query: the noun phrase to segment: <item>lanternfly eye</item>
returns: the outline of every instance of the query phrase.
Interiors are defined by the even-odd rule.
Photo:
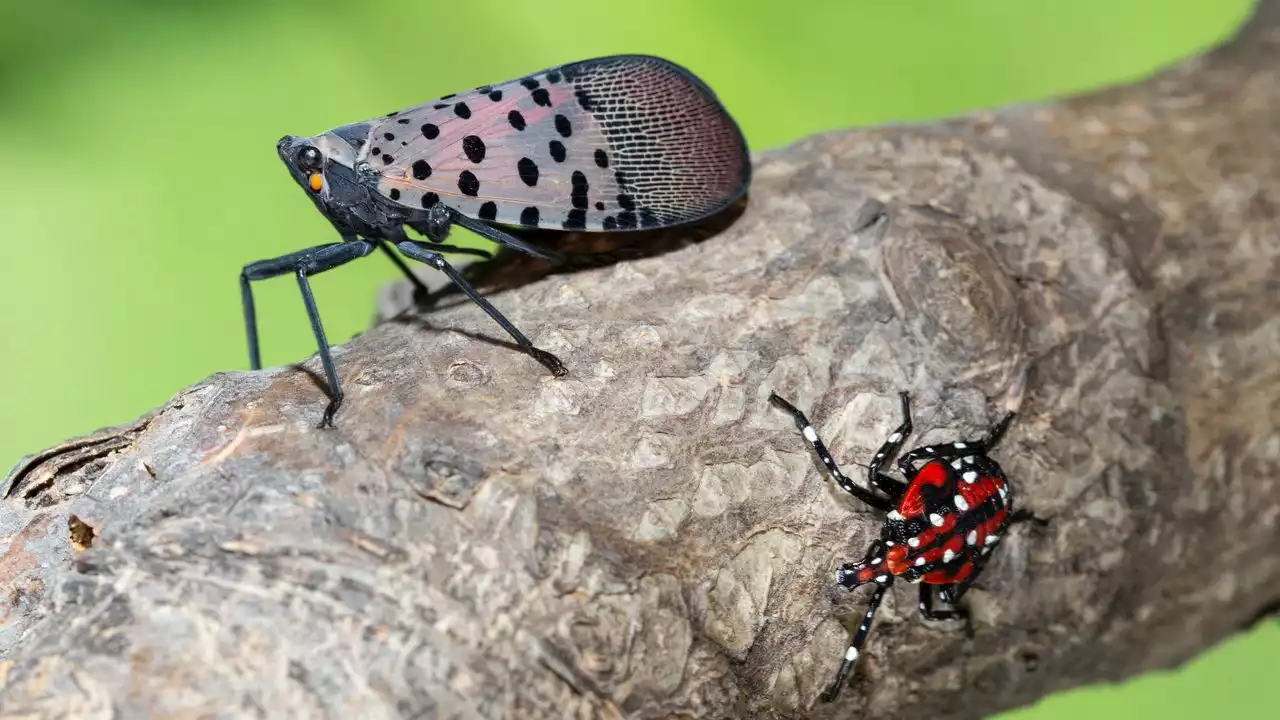
[[[323,162],[323,158],[319,150],[311,145],[300,150],[297,155],[297,163],[300,169],[307,171],[316,171],[322,168]]]

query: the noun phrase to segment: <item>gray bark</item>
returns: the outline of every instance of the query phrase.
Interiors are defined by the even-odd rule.
[[[314,428],[326,399],[314,379],[318,365],[213,375],[140,421],[53,449],[14,468],[1,509],[0,683],[6,717],[890,717],[971,718],[1028,703],[1055,690],[1176,665],[1245,625],[1280,599],[1280,445],[1275,408],[1280,405],[1280,2],[1270,1],[1230,45],[1137,84],[1064,101],[918,126],[835,132],[760,155],[749,205],[724,231],[699,243],[668,233],[669,253],[550,277],[535,263],[513,263],[491,276],[498,307],[571,368],[560,380],[509,347],[477,308],[458,302],[432,312],[401,311],[335,351],[348,396],[334,431]],[[916,616],[914,586],[891,591],[851,685],[835,705],[815,706],[866,598],[834,587],[833,568],[861,555],[881,520],[828,482],[789,419],[766,402],[773,388],[805,409],[853,476],[897,422],[896,390],[913,392],[919,445],[977,435],[1011,405],[1022,414],[996,454],[1036,521],[1016,525],[964,603],[972,621],[926,624]]]

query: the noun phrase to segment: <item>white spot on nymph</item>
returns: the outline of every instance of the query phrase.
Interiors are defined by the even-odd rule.
[[[908,545],[914,548],[919,546],[920,542],[918,538],[914,537],[908,539]]]
[[[969,471],[964,473],[962,477],[965,482],[971,484],[976,481],[978,476],[976,472],[973,471]]]
[[[914,564],[917,566],[921,566],[925,564],[926,560],[923,556],[917,558]]]
[[[904,519],[904,517],[898,510],[894,509],[889,512],[886,516],[888,520],[896,521],[900,521]]]
[[[933,447],[926,447],[925,450],[926,453],[932,453],[935,451]]]
[[[957,449],[964,449],[967,447],[965,443],[961,442],[957,442],[953,444],[953,447]]]
[[[880,583],[884,583],[888,580],[888,576],[886,575],[881,575],[877,577],[876,578],[876,582]]]
[[[976,544],[977,540],[977,535],[976,530],[971,530],[966,537],[966,543],[971,546]]]
[[[919,603],[919,607],[922,611],[926,609],[926,605],[923,601]]]
[[[859,630],[865,632],[868,628],[867,624],[863,624],[859,626]]]
[[[942,559],[944,563],[950,562],[955,557],[955,553],[952,550],[948,549],[944,553]]]
[[[845,659],[848,661],[853,661],[857,659],[858,655],[858,650],[856,647],[850,646],[847,650],[845,654]]]
[[[966,464],[972,464],[976,461],[974,456],[967,456],[963,458],[963,459]]]
[[[1007,497],[1007,488],[1003,485],[998,486],[998,491],[1001,498],[1004,499]]]
[[[894,541],[888,540],[890,541],[885,541],[886,546],[889,547],[894,547],[895,545]]]
[[[884,453],[877,453],[876,455],[876,459],[879,459],[884,457]]]
[[[996,534],[991,534],[993,535],[988,535],[985,539],[984,544],[988,546],[993,545],[999,541],[1000,536]]]
[[[895,443],[899,442],[902,438],[902,433],[895,432],[889,436],[888,441],[890,443]]]
[[[881,563],[882,562],[882,558],[878,557],[872,559],[871,564],[873,565],[877,565]]]
[[[953,501],[955,506],[959,511],[963,512],[969,510],[969,505],[962,495],[958,494],[954,496]]]
[[[992,548],[988,546],[983,548],[982,553],[984,555],[986,555],[990,553]]]
[[[810,442],[817,442],[818,437],[814,429],[810,426],[805,426],[802,431],[803,436]]]
[[[950,465],[955,469],[960,469],[963,464],[961,459],[957,458]]]
[[[943,518],[941,515],[934,513],[935,514],[930,514],[929,519],[932,525],[937,526],[941,526],[943,523]]]

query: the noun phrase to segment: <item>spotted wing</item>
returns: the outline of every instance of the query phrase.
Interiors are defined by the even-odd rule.
[[[393,201],[417,209],[441,202],[469,217],[506,224],[552,229],[605,231],[664,227],[696,221],[722,210],[745,192],[751,175],[746,143],[737,125],[702,82],[682,67],[651,56],[612,56],[549,69],[518,80],[445,97],[378,120],[360,152],[381,174],[377,190]]]

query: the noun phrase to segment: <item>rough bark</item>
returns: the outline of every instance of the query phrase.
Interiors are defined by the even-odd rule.
[[[509,347],[473,305],[400,313],[336,351],[348,398],[333,431],[314,428],[324,403],[314,366],[212,376],[138,422],[51,450],[16,467],[0,505],[3,711],[9,716],[50,717],[898,717],[971,718],[1027,703],[1055,690],[1179,664],[1280,601],[1280,444],[1274,407],[1280,406],[1280,2],[1270,1],[1229,46],[1137,84],[1069,100],[926,125],[830,133],[760,157],[748,208],[721,234],[661,255],[531,280],[542,268],[516,262],[495,303],[572,369],[560,380]],[[997,454],[1037,521],[1017,525],[965,602],[972,622],[926,625],[915,614],[915,587],[898,585],[887,600],[851,686],[834,706],[814,706],[865,598],[833,587],[835,565],[861,556],[879,520],[826,481],[789,419],[765,401],[774,388],[807,410],[851,472],[896,424],[895,390],[913,391],[919,444],[975,435],[1012,403],[1023,413]]]

